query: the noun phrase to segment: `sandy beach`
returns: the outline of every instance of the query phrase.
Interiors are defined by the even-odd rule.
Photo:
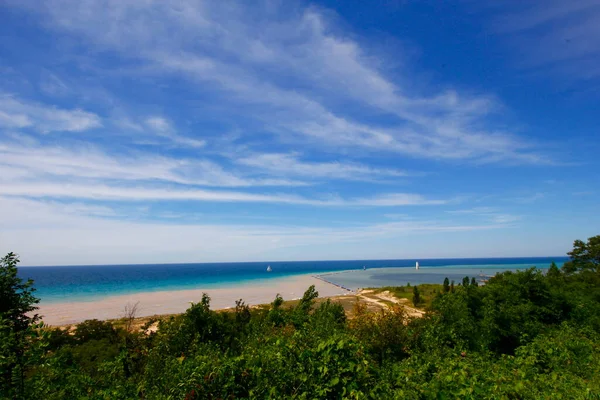
[[[125,305],[139,302],[137,317],[165,314],[180,313],[185,311],[192,302],[200,302],[203,293],[207,293],[211,298],[211,309],[223,309],[235,306],[235,301],[241,298],[249,305],[271,303],[278,293],[286,300],[292,300],[301,297],[305,290],[311,285],[315,285],[320,297],[327,297],[348,294],[347,290],[328,283],[309,275],[297,276],[257,281],[243,285],[218,288],[200,288],[191,290],[161,291],[112,296],[89,302],[68,302],[44,304],[43,299],[39,306],[38,313],[43,316],[43,320],[46,324],[56,326],[77,323],[87,319],[112,319],[122,317]]]

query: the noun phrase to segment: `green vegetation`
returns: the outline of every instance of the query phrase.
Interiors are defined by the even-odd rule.
[[[419,305],[421,302],[420,294],[418,286],[414,286],[413,289],[413,298],[412,300],[415,307]]]
[[[216,312],[210,309],[210,298],[206,295],[183,314],[160,319],[157,331],[134,330],[126,320],[117,325],[104,321],[90,320],[77,325],[73,331],[42,327],[32,313],[36,302],[30,282],[24,283],[15,276],[17,259],[13,253],[2,259],[0,274],[1,305],[0,320],[0,397],[10,399],[288,399],[600,399],[600,278],[596,248],[599,236],[585,242],[575,242],[571,263],[561,269],[554,267],[545,274],[534,268],[525,271],[500,273],[481,286],[467,276],[458,286],[446,280],[443,285],[416,285],[399,288],[381,288],[410,301],[419,293],[419,304],[428,308],[424,318],[410,318],[398,304],[378,312],[368,312],[364,303],[356,303],[352,319],[348,319],[342,305],[329,300],[317,301],[318,294],[312,286],[299,301],[288,305],[278,296],[269,307],[250,308],[239,299],[231,312]]]
[[[406,299],[408,304],[410,303],[419,308],[426,309],[430,307],[435,297],[444,290],[443,286],[439,284],[422,284],[411,286],[410,285],[404,286],[391,286],[372,289],[374,294],[378,294],[388,292],[395,297],[399,299]],[[415,287],[419,295],[419,299],[418,304],[414,304]]]

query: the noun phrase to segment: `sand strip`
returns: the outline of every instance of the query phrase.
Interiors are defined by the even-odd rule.
[[[218,288],[201,288],[189,290],[148,292],[125,295],[112,296],[90,302],[74,302],[52,303],[48,304],[40,303],[38,313],[43,316],[43,321],[47,324],[55,326],[76,323],[88,319],[112,319],[122,317],[125,305],[139,302],[137,317],[165,314],[182,313],[189,307],[192,302],[196,303],[200,301],[203,293],[207,293],[211,298],[211,309],[223,309],[235,306],[235,301],[241,298],[249,305],[263,304],[272,302],[278,292],[286,300],[299,299],[310,285],[314,285],[320,296],[325,297],[347,295],[349,291],[309,275],[296,276],[255,281],[244,285]]]

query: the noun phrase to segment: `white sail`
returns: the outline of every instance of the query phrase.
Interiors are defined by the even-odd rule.
[[[267,272],[271,272],[272,270],[271,266],[269,265],[267,268]]]
[[[419,263],[417,260],[416,265],[416,270],[420,269],[419,268]]]

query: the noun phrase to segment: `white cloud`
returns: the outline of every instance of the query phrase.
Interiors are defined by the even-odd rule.
[[[100,117],[96,114],[79,109],[68,110],[36,103],[19,100],[12,96],[0,92],[0,127],[9,128],[31,128],[41,133],[48,133],[58,131],[80,132],[103,126]]]
[[[452,210],[447,211],[448,213],[453,214],[489,214],[494,213],[498,211],[498,209],[493,207],[476,207],[468,209]]]
[[[521,67],[556,74],[569,81],[587,81],[600,79],[600,0],[579,0],[575,1],[548,0],[541,2],[514,2],[492,21],[492,27],[497,32],[506,35],[509,41],[511,50],[517,52],[515,58]]]
[[[298,3],[281,5],[263,2],[247,7],[237,2],[130,2],[126,1],[78,2],[67,0],[52,0],[40,6],[38,2],[22,1],[19,5],[41,13],[51,26],[78,36],[102,48],[119,51],[125,57],[145,62],[149,68],[144,73],[172,73],[198,82],[197,88],[212,93],[211,98],[227,106],[228,115],[243,114],[263,123],[267,131],[333,146],[364,147],[380,151],[403,153],[418,157],[444,159],[466,159],[536,163],[545,161],[527,141],[489,125],[488,116],[498,108],[493,98],[486,95],[470,95],[447,89],[425,95],[403,84],[411,80],[411,76],[389,77],[384,73],[385,57],[371,52],[337,27],[334,20],[318,9],[302,7]],[[386,115],[390,122],[383,126],[365,121],[358,112],[345,112],[348,105],[354,110],[365,109],[371,114]]]
[[[492,216],[492,221],[496,223],[503,224],[511,223],[514,222],[518,221],[522,218],[520,216],[507,214],[498,214]]]
[[[144,121],[147,126],[159,135],[165,137],[169,139],[175,144],[187,147],[198,148],[205,146],[206,142],[203,140],[195,139],[181,136],[176,134],[174,129],[171,123],[166,119],[162,117],[156,116],[152,116],[154,117],[149,117]]]
[[[466,215],[478,217],[488,221],[492,223],[501,224],[509,224],[521,220],[521,216],[506,213],[502,212],[497,208],[493,207],[476,207],[468,209],[453,210],[447,211],[447,213],[457,215]]]
[[[337,161],[333,162],[313,162],[301,161],[296,154],[268,153],[256,154],[235,160],[240,164],[258,168],[276,176],[287,175],[319,178],[374,181],[379,178],[391,178],[404,177],[410,175],[406,172],[393,169],[381,168],[374,168],[363,164],[355,163],[346,163]]]
[[[227,172],[219,165],[209,160],[173,158],[138,152],[111,156],[94,146],[57,147],[43,146],[36,143],[19,144],[4,142],[0,142],[0,182],[31,181],[42,183],[63,182],[81,182],[85,180],[90,182],[119,181],[154,181],[187,185],[196,185],[234,187],[267,186],[302,186],[305,182],[283,179],[255,179],[244,175]]]
[[[503,228],[502,224],[475,225],[443,224],[433,221],[406,222],[366,225],[359,227],[325,228],[300,226],[228,225],[143,222],[137,222],[101,219],[90,216],[90,210],[73,205],[0,197],[0,254],[12,251],[22,254],[23,265],[105,264],[112,263],[165,262],[262,260],[271,259],[282,250],[308,246],[316,248],[325,245],[329,248],[339,243],[358,242],[364,244],[379,238],[394,239],[417,233],[454,232],[476,231]],[[305,254],[303,259],[310,259],[311,254]],[[365,245],[366,257],[370,254]]]
[[[168,133],[172,132],[173,128],[172,128],[170,123],[164,118],[154,116],[156,117],[150,117],[146,119],[145,123],[154,130],[161,133]]]
[[[430,205],[441,205],[447,203],[451,200],[437,199],[430,199],[418,194],[397,193],[370,197],[345,199],[335,197],[323,199],[284,194],[261,194],[233,191],[221,191],[197,189],[185,189],[169,187],[151,187],[139,185],[135,187],[100,184],[91,185],[72,183],[50,183],[37,181],[30,183],[11,182],[4,183],[0,191],[0,195],[36,198],[53,198],[99,200],[110,201],[179,201],[224,202],[270,203],[300,205],[342,207],[357,206],[384,207]]]
[[[332,195],[305,197],[281,193],[253,193],[237,191],[221,191],[198,189],[197,186],[245,187],[272,186],[296,186],[306,184],[301,181],[272,178],[259,179],[227,172],[219,165],[209,160],[195,159],[177,159],[140,153],[108,155],[95,146],[61,147],[45,146],[25,140],[22,144],[0,142],[0,195],[42,198],[57,198],[111,201],[177,201],[188,200],[206,202],[251,202],[325,206],[383,206],[438,205],[448,203],[447,199],[430,199],[418,194],[406,193],[381,194],[366,198],[345,199]],[[338,178],[348,171],[337,166],[314,164],[314,168],[322,174],[336,173]]]

